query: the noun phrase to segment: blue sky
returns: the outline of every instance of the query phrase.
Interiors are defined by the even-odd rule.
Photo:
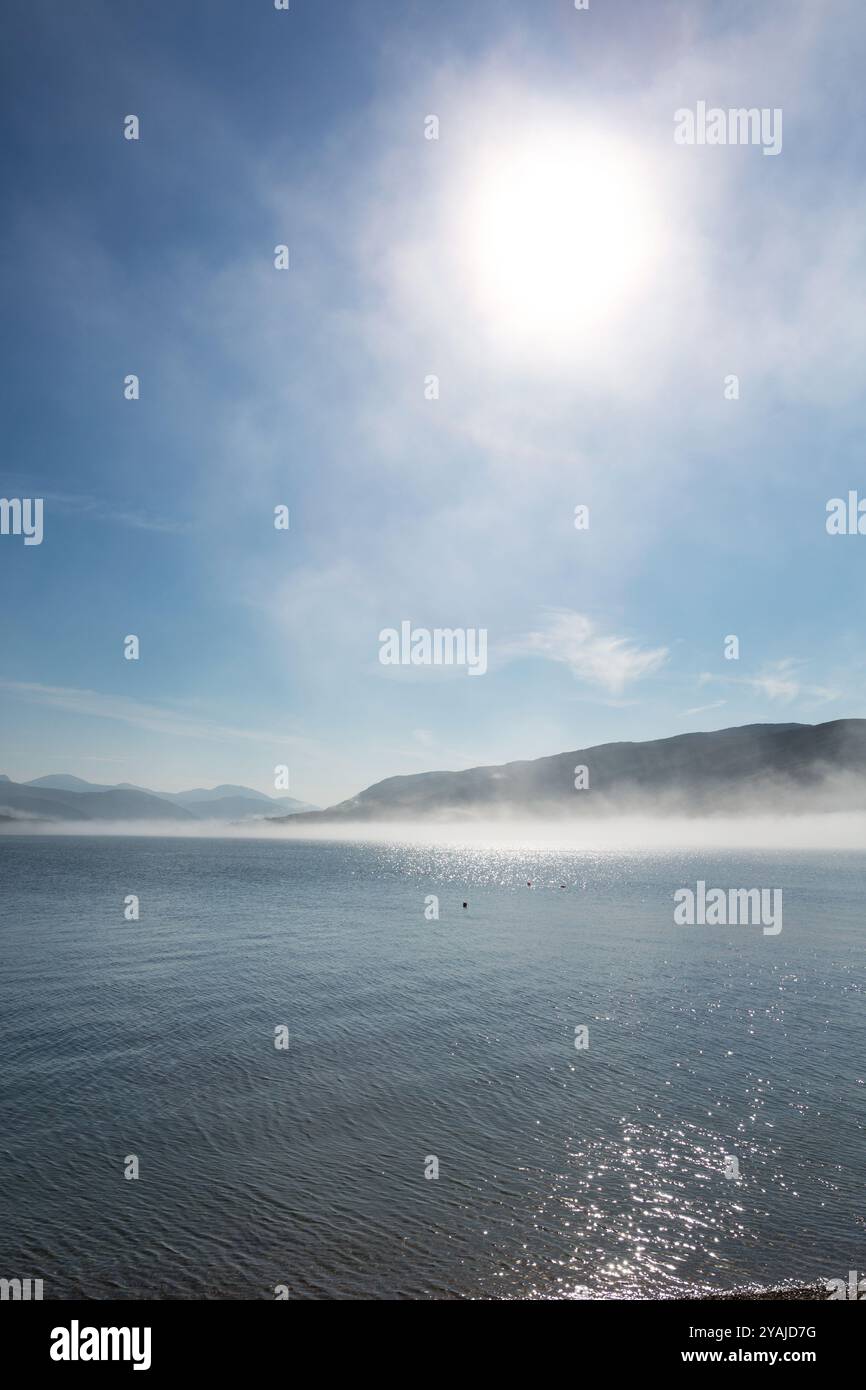
[[[295,0],[287,14],[263,0],[56,5],[55,0],[11,0],[3,23],[4,189],[12,206],[4,237],[3,496],[45,498],[44,543],[0,536],[2,771],[19,780],[55,771],[171,789],[233,781],[272,791],[274,765],[289,764],[292,794],[326,805],[388,775],[528,758],[611,740],[649,738],[750,722],[863,717],[865,536],[828,537],[826,502],[866,488],[862,427],[866,272],[862,138],[865,17],[856,2],[678,3],[596,0],[582,13],[568,0],[416,4]],[[378,633],[407,619],[417,626],[488,629],[489,672],[381,666]],[[782,109],[784,148],[676,146],[674,111],[707,105]],[[140,375],[141,400],[123,400],[126,374]],[[123,660],[126,634],[140,636],[141,660]],[[141,118],[140,141],[122,138],[127,113]],[[290,506],[290,531],[274,531],[275,505]],[[274,245],[290,246],[290,270],[274,270]],[[575,505],[590,506],[589,530],[573,528]],[[726,635],[740,637],[740,660],[723,659]],[[614,236],[598,209],[625,209]],[[439,400],[424,399],[426,375],[439,376]],[[427,115],[439,116],[439,140],[423,138]],[[724,399],[727,375],[739,376],[739,400]]]

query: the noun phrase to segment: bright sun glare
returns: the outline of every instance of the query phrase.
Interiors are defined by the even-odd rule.
[[[472,193],[468,201],[469,277],[480,313],[495,333],[505,335],[506,342],[555,346],[581,341],[619,314],[647,280],[659,245],[656,202],[647,176],[626,147],[579,132],[569,133],[541,130],[519,144],[495,153],[472,178]]]

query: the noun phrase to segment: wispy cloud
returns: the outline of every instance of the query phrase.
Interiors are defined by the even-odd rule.
[[[187,534],[193,527],[190,521],[155,516],[136,510],[116,506],[110,502],[84,495],[46,493],[45,502],[55,505],[60,509],[88,520],[166,534]]]
[[[787,658],[766,666],[757,675],[741,676],[719,676],[704,672],[700,678],[699,684],[716,683],[744,687],[772,702],[787,704],[803,699],[819,703],[829,702],[839,698],[839,692],[831,688],[803,681],[797,673],[803,663],[792,658]]]
[[[33,480],[14,473],[5,473],[6,481],[4,485],[7,493],[14,491],[24,494],[41,496],[48,507],[67,515],[87,521],[164,534],[186,535],[195,529],[195,523],[189,519],[160,516],[139,508],[86,494],[72,494],[50,490],[42,490],[34,486]]]
[[[125,696],[113,695],[87,690],[0,679],[0,691],[53,708],[84,716],[117,721],[152,732],[188,739],[198,739],[229,743],[242,740],[269,744],[279,750],[287,746],[311,749],[311,741],[293,734],[262,729],[245,729],[190,715],[167,706],[137,701]]]
[[[668,661],[669,651],[668,647],[642,648],[630,639],[603,633],[586,617],[571,610],[559,609],[549,613],[543,626],[498,647],[498,654],[509,658],[539,656],[566,665],[577,679],[601,688],[612,695],[619,695],[631,684],[659,670]]]

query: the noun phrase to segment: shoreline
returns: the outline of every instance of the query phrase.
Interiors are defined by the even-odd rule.
[[[692,1299],[677,1299],[673,1301],[740,1301],[744,1302],[759,1301],[829,1301],[829,1296],[825,1287],[820,1282],[814,1285],[791,1288],[760,1290],[749,1290],[741,1292],[712,1293],[697,1295]]]

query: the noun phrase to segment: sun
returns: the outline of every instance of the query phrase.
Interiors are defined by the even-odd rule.
[[[462,215],[467,287],[478,315],[505,344],[557,347],[583,341],[621,316],[650,277],[660,246],[659,218],[651,183],[634,152],[621,143],[582,131],[540,127],[513,144],[488,152],[471,173]]]

